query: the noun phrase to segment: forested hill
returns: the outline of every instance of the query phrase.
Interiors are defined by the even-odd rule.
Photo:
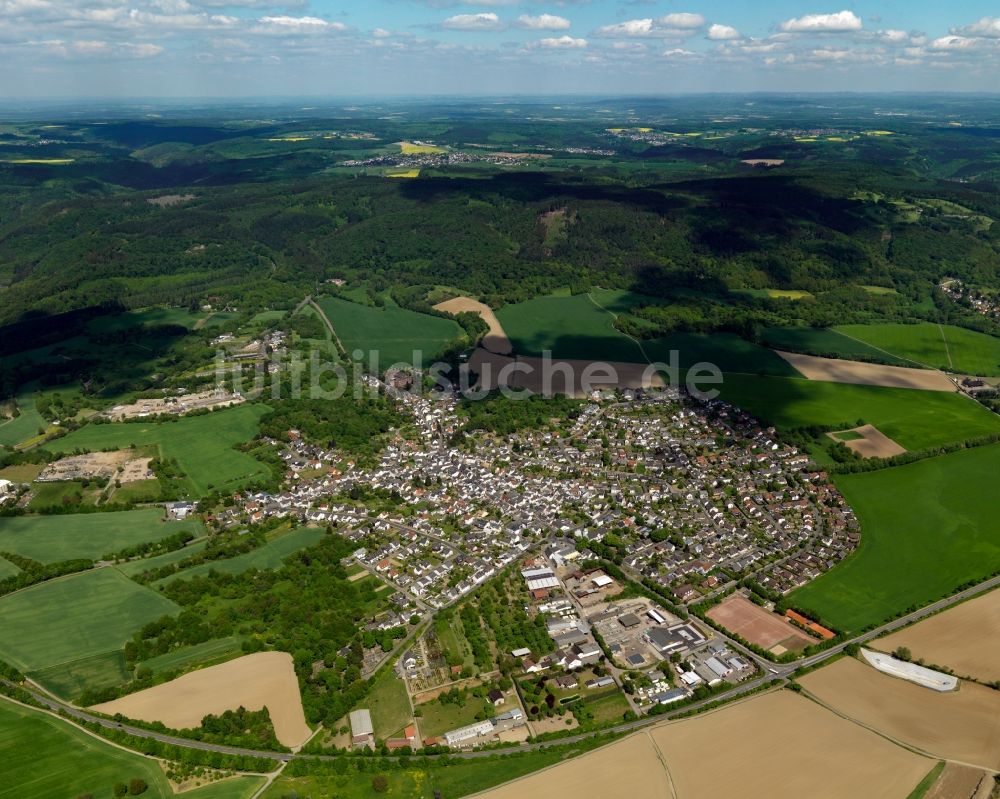
[[[979,284],[997,283],[999,230],[973,225],[962,215],[928,214],[918,221],[903,218],[899,205],[859,194],[857,185],[881,184],[882,192],[906,190],[910,198],[945,196],[1000,218],[1000,199],[950,184],[825,167],[822,174],[800,167],[794,171],[747,173],[673,182],[603,174],[516,172],[473,177],[451,174],[396,181],[373,177],[334,177],[194,189],[176,196],[150,192],[56,200],[22,215],[0,231],[1,321],[9,324],[29,311],[55,313],[116,300],[133,307],[158,303],[234,302],[250,309],[289,302],[330,277],[349,277],[386,287],[418,284],[455,286],[497,306],[567,284],[627,287],[648,295],[672,297],[682,288],[721,297],[732,289],[795,289],[819,294],[853,284],[882,285],[919,302],[943,276],[958,276]]]

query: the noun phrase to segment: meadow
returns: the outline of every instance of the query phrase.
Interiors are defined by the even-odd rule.
[[[189,531],[198,537],[204,530],[196,519],[174,522],[164,521],[162,509],[148,508],[118,513],[93,513],[47,516],[27,516],[0,518],[0,551],[7,551],[45,563],[49,563],[82,558],[95,560],[139,544],[157,541],[180,532]]]
[[[198,644],[178,648],[164,654],[139,663],[137,668],[149,668],[153,673],[158,673],[182,669],[195,665],[204,665],[222,662],[232,655],[242,654],[242,638],[234,636],[224,638],[214,639]]]
[[[123,751],[47,714],[0,699],[0,750],[4,753],[0,794],[5,799],[65,799],[76,796],[91,795],[96,799],[111,799],[113,785],[139,777],[150,786],[144,797],[173,797],[173,792],[161,769],[154,760]],[[204,799],[196,794],[187,794],[194,799]]]
[[[798,327],[772,328],[764,329],[761,338],[763,343],[770,347],[780,350],[853,360],[866,360],[900,366],[915,366],[912,362],[880,350],[864,342],[856,340],[829,328]]]
[[[789,595],[790,603],[814,613],[841,631],[856,631],[878,623],[912,606],[921,606],[947,594],[966,582],[984,578],[1000,568],[1000,543],[995,534],[994,477],[1000,467],[1000,444],[961,451],[877,472],[837,476],[834,480],[861,522],[862,536],[859,548],[835,568]]]
[[[689,368],[700,362],[713,363],[725,372],[758,373],[797,376],[797,372],[775,353],[729,333],[698,334],[694,333],[674,333],[667,336],[637,341],[614,327],[615,319],[641,305],[658,301],[641,295],[621,290],[594,289],[588,294],[552,294],[501,308],[496,315],[520,355],[540,355],[548,349],[558,358],[624,362],[628,363],[671,362],[671,351],[677,350],[679,366]]]
[[[1,557],[0,558],[0,580],[2,580],[20,573],[20,568]]]
[[[1000,432],[1000,419],[977,403],[958,394],[772,377],[749,376],[728,374],[721,388],[722,399],[737,405],[759,418],[781,429],[795,429],[816,425],[841,430],[856,427],[861,420],[874,426],[909,451],[933,447]]]
[[[156,760],[125,751],[44,712],[0,698],[0,751],[4,752],[3,779],[0,783],[0,799],[62,799],[91,796],[95,799],[113,799],[113,785],[136,778],[144,780],[149,788],[142,795],[151,799],[170,799],[175,795]],[[264,777],[239,776],[218,781],[183,793],[184,799],[250,799],[264,783]]]
[[[175,459],[186,476],[185,483],[192,497],[200,497],[214,490],[235,490],[268,475],[267,468],[251,456],[233,449],[236,444],[248,441],[258,434],[258,420],[270,410],[266,405],[249,403],[203,415],[184,417],[168,422],[130,422],[87,426],[46,444],[44,448],[56,454],[67,454],[77,450],[93,451],[152,445],[157,446],[163,457]]]
[[[397,362],[411,363],[414,349],[422,352],[424,364],[429,363],[462,335],[462,330],[454,320],[422,314],[387,303],[384,308],[363,305],[334,297],[319,299],[319,305],[335,329],[340,340],[349,354],[358,349],[363,350],[365,361],[372,350],[378,352],[381,370]]]
[[[40,429],[44,430],[49,425],[36,410],[33,392],[23,392],[15,399],[19,412],[18,416],[0,423],[0,446],[12,447],[37,435]]]
[[[178,610],[178,606],[150,589],[139,586],[113,568],[102,568],[49,581],[0,598],[0,614],[5,622],[0,627],[0,657],[27,673],[119,650],[130,636],[148,622]]]
[[[992,376],[1000,375],[1000,338],[959,327],[927,323],[908,324],[847,325],[835,327],[835,331],[862,341],[900,357],[931,367],[959,373]]]
[[[375,736],[380,739],[391,737],[399,733],[413,721],[405,685],[392,668],[383,670],[368,695],[360,706],[370,708]]]
[[[281,566],[285,558],[320,541],[325,534],[322,529],[302,527],[286,533],[251,551],[229,559],[212,561],[197,565],[155,582],[151,585],[158,587],[170,582],[206,575],[213,571],[221,573],[238,574],[254,568],[261,570],[275,569]]]
[[[201,541],[196,543],[189,544],[183,548],[151,557],[132,560],[116,564],[116,568],[124,574],[130,577],[174,563],[201,552],[207,545],[208,541]]]

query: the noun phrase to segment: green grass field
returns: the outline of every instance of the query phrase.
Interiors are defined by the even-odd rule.
[[[131,674],[126,670],[123,651],[116,650],[55,665],[48,668],[32,672],[31,678],[51,692],[66,699],[75,700],[88,688],[97,689],[122,685],[131,680]]]
[[[900,357],[935,368],[939,368],[955,372],[991,376],[1000,375],[1000,338],[953,326],[921,323],[908,324],[846,325],[833,328],[837,332],[855,338]]]
[[[723,399],[780,428],[791,429],[814,425],[843,429],[853,428],[860,419],[872,425],[910,451],[966,440],[979,436],[1000,432],[1000,418],[966,397],[954,394],[771,377],[727,375],[721,390]]]
[[[184,799],[251,799],[265,782],[265,778],[256,776],[240,776],[225,779],[183,794]]]
[[[27,673],[121,649],[131,635],[149,621],[178,611],[178,606],[150,589],[139,586],[114,569],[104,568],[46,582],[0,598],[0,657]]]
[[[199,553],[207,546],[207,541],[202,541],[185,546],[180,549],[152,557],[128,561],[117,564],[116,568],[124,574],[130,577],[174,563]]]
[[[385,769],[389,789],[381,795],[373,792],[371,771],[360,772],[352,768],[344,775],[337,775],[332,764],[327,775],[299,776],[299,768],[292,764],[264,794],[264,799],[284,799],[291,796],[308,797],[336,797],[340,799],[369,799],[379,795],[395,799],[433,799],[436,790],[446,799],[468,796],[558,763],[593,749],[601,742],[589,741],[494,759],[463,760],[443,767],[435,761],[408,765],[400,769]],[[552,796],[562,796],[557,789]]]
[[[136,311],[130,311],[120,314],[97,317],[89,322],[87,326],[88,331],[101,334],[111,332],[116,332],[140,325],[177,325],[191,330],[208,322],[212,315],[205,312],[192,313],[186,309],[178,308],[164,308],[160,307]]]
[[[497,311],[497,316],[513,345],[516,352],[523,355],[539,355],[550,349],[555,357],[572,359],[618,361],[641,363],[648,362],[638,344],[613,327],[614,314],[627,313],[643,298],[628,292],[595,290],[593,299],[588,294],[542,296],[524,302],[506,306]]]
[[[92,513],[46,516],[28,516],[0,518],[0,551],[8,551],[46,563],[82,558],[95,559],[141,543],[157,541],[180,532],[189,531],[198,536],[204,532],[200,522],[194,519],[177,522],[164,521],[163,510],[150,508],[116,513]]]
[[[334,297],[319,299],[318,303],[336,331],[339,338],[349,355],[358,348],[364,352],[363,360],[367,361],[372,350],[379,353],[379,369],[383,370],[396,362],[412,363],[414,349],[422,352],[424,364],[430,363],[462,334],[461,327],[452,320],[419,313],[398,307],[375,308]]]
[[[268,474],[266,467],[249,455],[235,450],[234,445],[251,440],[257,434],[259,419],[270,409],[260,404],[244,404],[236,407],[162,423],[134,422],[87,426],[46,444],[45,449],[57,454],[70,453],[77,449],[91,451],[153,445],[157,446],[164,457],[176,459],[187,477],[186,481],[191,497],[199,497],[215,489],[235,490]]]
[[[241,646],[243,641],[240,637],[234,636],[207,641],[203,643],[179,648],[167,653],[140,663],[138,668],[149,668],[155,673],[181,669],[196,665],[219,662],[228,659],[230,655],[242,654]]]
[[[392,669],[385,669],[372,689],[360,706],[370,709],[376,738],[389,738],[400,732],[413,721],[405,685]]]
[[[418,719],[420,733],[423,738],[434,736],[440,736],[449,731],[476,722],[475,716],[485,708],[485,700],[469,695],[464,706],[453,703],[441,704],[437,699],[417,706],[422,714]]]
[[[939,598],[965,582],[985,576],[1000,568],[1000,540],[996,533],[996,505],[993,492],[995,476],[1000,468],[1000,445],[990,445],[877,472],[838,476],[835,481],[863,525],[860,548],[834,569],[790,595],[793,604],[815,612],[839,629],[855,631],[883,620],[912,605],[922,605]]]
[[[900,366],[915,366],[913,363],[879,350],[868,344],[855,340],[833,330],[807,327],[766,328],[762,335],[762,341],[768,346],[781,350],[854,360],[867,360]]]
[[[252,568],[263,570],[279,568],[286,557],[300,550],[318,543],[326,533],[322,529],[302,527],[287,533],[248,553],[224,560],[213,561],[188,568],[176,574],[153,583],[154,588],[179,579],[189,579],[196,576],[205,575],[212,571],[234,574],[241,573]]]
[[[32,497],[27,507],[29,511],[37,511],[65,504],[96,505],[102,491],[93,483],[86,489],[80,481],[58,481],[52,482],[38,483],[32,486]]]
[[[35,404],[34,392],[26,392],[19,395],[15,400],[20,414],[12,419],[0,422],[0,445],[11,447],[37,435],[39,430],[46,428],[48,424],[37,411]]]
[[[15,575],[21,572],[19,568],[0,556],[0,580],[2,580]]]
[[[144,797],[168,799],[174,795],[162,771],[155,761],[119,749],[42,712],[17,705],[0,698],[0,749],[3,753],[0,784],[0,799],[69,799],[88,794],[97,799],[112,799],[114,784],[138,777],[150,786]]]
[[[618,290],[594,289],[588,294],[571,295],[563,293],[540,297],[500,309],[497,314],[518,353],[526,355],[540,355],[548,349],[557,358],[645,363],[652,362],[671,363],[670,352],[677,349],[679,366],[687,368],[701,362],[712,363],[726,371],[797,376],[797,372],[775,353],[728,333],[718,333],[709,335],[682,333],[637,342],[614,327],[615,316],[627,314],[639,305],[656,302],[653,298]]]

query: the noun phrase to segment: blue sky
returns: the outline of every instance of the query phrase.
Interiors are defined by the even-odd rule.
[[[952,3],[893,0],[858,3],[806,0],[683,2],[676,0],[77,0],[0,0],[0,97],[88,96],[149,97],[332,96],[457,94],[615,94],[753,91],[996,91],[1000,85],[1000,4],[974,0]]]

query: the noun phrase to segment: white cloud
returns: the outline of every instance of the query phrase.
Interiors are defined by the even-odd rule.
[[[664,28],[685,29],[694,29],[701,28],[705,23],[705,18],[699,14],[683,12],[672,13],[658,19],[657,23]]]
[[[696,28],[688,27],[666,27],[660,24],[671,16],[692,17],[696,15],[671,15],[655,21],[651,18],[635,19],[603,26],[594,31],[594,35],[603,38],[640,38],[679,39],[689,38],[695,34]],[[690,19],[686,22],[690,26]]]
[[[961,36],[952,34],[947,36],[941,37],[931,42],[930,47],[935,50],[965,50],[977,47],[981,44],[976,38]]]
[[[502,29],[502,24],[497,14],[490,12],[471,14],[459,14],[446,19],[442,24],[443,28],[451,30],[478,31],[494,31]]]
[[[666,57],[675,58],[688,58],[696,56],[694,52],[689,50],[678,48],[672,48],[664,51],[663,55]]]
[[[556,38],[542,38],[538,44],[542,47],[552,49],[582,49],[588,47],[588,41],[583,38],[574,38],[566,35]]]
[[[517,22],[519,27],[534,30],[566,30],[571,27],[571,23],[568,19],[556,15],[546,14],[542,14],[538,16],[523,15],[519,17]]]
[[[780,24],[779,29],[784,32],[801,33],[819,33],[860,31],[863,27],[861,19],[851,11],[845,10],[836,13],[824,14],[812,14],[788,20]]]
[[[1000,38],[1000,17],[984,17],[972,24],[961,28],[953,28],[950,33],[970,37],[993,38]]]
[[[260,22],[269,25],[293,28],[310,28],[317,29],[329,27],[336,27],[339,29],[345,29],[344,23],[330,23],[325,20],[316,17],[306,16],[302,17],[280,16],[267,16],[261,18]]]
[[[392,36],[392,32],[383,28],[375,28],[372,33],[373,37],[380,39],[388,38]]]
[[[121,46],[125,53],[137,58],[150,58],[160,54],[165,51],[162,46],[151,43],[123,43]]]
[[[879,38],[888,43],[893,44],[901,44],[909,41],[909,34],[904,31],[890,29],[877,32],[879,37]]]
[[[742,36],[738,30],[731,26],[720,24],[712,24],[708,30],[707,35],[710,40],[719,41],[728,41],[740,39]]]

